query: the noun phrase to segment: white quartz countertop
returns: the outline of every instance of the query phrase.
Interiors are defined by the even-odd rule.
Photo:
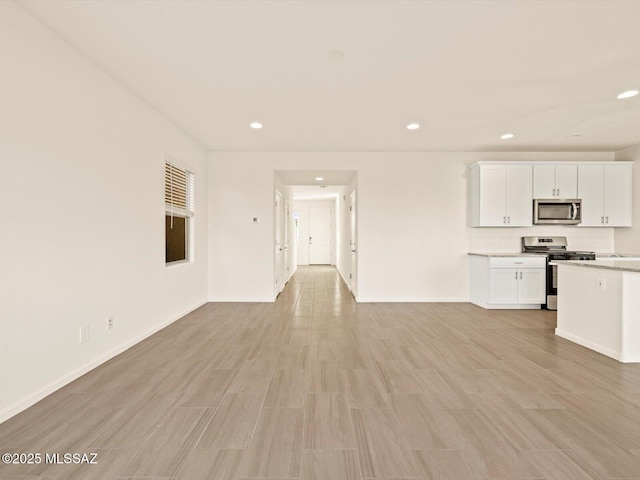
[[[599,259],[605,259],[622,258],[620,259],[629,258],[640,258],[640,253],[596,253],[596,258]]]
[[[605,269],[632,272],[640,272],[640,260],[626,260],[622,258],[615,258],[615,259],[588,261],[571,260],[567,261],[555,261],[556,264],[567,264],[581,267]]]
[[[541,254],[533,253],[497,253],[475,252],[469,252],[468,255],[484,256],[489,257],[539,257]]]

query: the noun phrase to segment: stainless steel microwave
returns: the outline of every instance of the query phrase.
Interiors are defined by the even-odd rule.
[[[534,199],[533,220],[533,224],[562,224],[575,225],[581,223],[581,199]]]

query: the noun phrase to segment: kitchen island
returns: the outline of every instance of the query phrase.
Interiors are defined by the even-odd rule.
[[[640,260],[627,260],[619,258],[591,261],[558,261],[558,307],[556,335],[596,351],[624,363],[640,362]]]

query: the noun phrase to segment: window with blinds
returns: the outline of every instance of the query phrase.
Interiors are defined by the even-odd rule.
[[[169,263],[185,261],[189,260],[189,240],[190,224],[195,211],[195,178],[194,174],[169,162],[165,162],[165,262]]]
[[[166,213],[172,216],[190,217],[194,215],[195,195],[194,197],[195,182],[194,174],[169,162],[165,162],[165,205]]]

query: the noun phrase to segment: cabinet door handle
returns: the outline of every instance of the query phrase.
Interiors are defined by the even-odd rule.
[[[605,223],[608,224],[609,222],[609,217],[607,216],[605,216]]]
[[[554,187],[553,190],[552,196],[554,196],[555,198],[556,194],[556,190]]]
[[[516,270],[515,274],[515,278],[517,281],[518,277],[518,273]]]
[[[559,198],[560,194],[560,190],[561,189],[557,188],[557,195]]]
[[[510,224],[510,216],[507,216],[507,223]]]
[[[522,271],[520,271],[520,278],[522,281]]]
[[[604,224],[604,216],[602,216],[601,219],[601,223]]]
[[[503,224],[506,224],[506,216],[503,216]]]

